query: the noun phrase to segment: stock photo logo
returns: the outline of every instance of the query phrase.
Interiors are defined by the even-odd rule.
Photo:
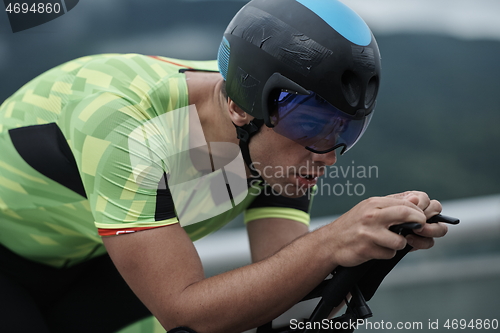
[[[65,14],[75,7],[78,4],[79,0],[50,0],[46,1],[36,0],[20,0],[18,1],[4,0],[5,7],[5,11],[8,17],[13,34],[14,33],[22,31],[41,25],[57,18]]]

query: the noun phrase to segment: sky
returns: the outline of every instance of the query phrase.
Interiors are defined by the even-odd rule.
[[[438,33],[447,34],[462,38],[473,39],[491,39],[500,40],[500,0],[343,0],[341,1],[356,11],[368,24],[373,30],[379,33],[390,33],[408,31]]]
[[[365,19],[372,29],[380,33],[390,33],[406,31],[426,32],[447,34],[462,38],[473,39],[491,39],[500,40],[500,0],[339,0],[354,10]],[[244,3],[249,0],[232,0]],[[183,0],[193,2],[206,0]]]
[[[482,38],[500,40],[500,0],[340,0],[360,14],[376,33],[388,33],[412,31],[447,34],[469,39]],[[119,3],[125,0],[82,0],[72,18],[73,23],[69,30],[77,30],[89,22],[87,14],[95,15],[99,14],[116,15],[121,7]],[[162,0],[126,0],[128,1],[138,1],[150,5]],[[178,0],[176,1],[196,2],[209,1],[211,0]],[[249,0],[226,0],[244,3]],[[2,21],[6,19],[6,15],[1,17]],[[2,26],[8,27],[6,21]]]
[[[500,0],[339,0],[353,9],[365,20],[376,35],[406,32],[414,32],[449,35],[460,38],[469,39],[491,39],[500,41]],[[130,45],[134,45],[143,50],[149,50],[154,53],[158,40],[170,40],[181,49],[188,49],[193,45],[199,46],[203,44],[205,49],[210,49],[210,46],[218,42],[211,38],[213,34],[209,29],[201,31],[193,31],[185,27],[174,32],[167,30],[158,32],[158,36],[151,36],[123,37],[127,40],[119,39],[105,42],[101,47],[96,48],[95,52],[103,52],[111,47],[120,52],[124,52]],[[113,10],[115,2],[122,0],[107,0],[103,3],[98,0],[86,0],[103,9]],[[238,2],[243,5],[249,0],[228,0]],[[194,2],[211,0],[182,0]],[[159,0],[142,0],[151,3]],[[170,54],[174,57],[182,55]]]

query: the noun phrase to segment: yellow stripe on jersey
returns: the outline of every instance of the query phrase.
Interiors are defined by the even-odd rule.
[[[244,222],[247,223],[254,220],[268,218],[280,218],[292,220],[303,223],[309,226],[310,218],[309,214],[300,210],[295,209],[291,208],[281,207],[260,207],[246,210],[244,214]]]

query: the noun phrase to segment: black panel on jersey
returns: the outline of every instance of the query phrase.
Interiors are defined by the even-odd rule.
[[[161,221],[172,218],[176,217],[175,208],[174,204],[170,190],[168,186],[166,174],[164,174],[158,185],[157,191],[156,204],[155,217],[155,221]]]
[[[12,142],[19,155],[33,168],[47,177],[85,197],[86,195],[82,181],[79,174],[76,162],[69,146],[63,134],[55,122],[50,124],[35,125],[8,130]]]
[[[310,203],[310,199],[312,195],[307,194],[301,197],[295,198],[286,197],[278,194],[272,190],[270,186],[265,186],[257,197],[250,205],[248,209],[254,208],[271,207],[277,207],[292,208],[300,210],[304,212],[309,213]]]

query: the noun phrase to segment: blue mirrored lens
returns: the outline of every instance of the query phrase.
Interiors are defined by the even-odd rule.
[[[309,95],[300,95],[288,92],[281,92],[275,102],[275,107],[271,117],[271,121],[274,125],[274,131],[296,142],[305,147],[309,150],[316,153],[326,153],[342,146],[342,153],[350,149],[360,138],[368,125],[373,113],[373,111],[367,116],[357,119],[353,116],[343,112],[330,104],[320,96],[313,92]]]

